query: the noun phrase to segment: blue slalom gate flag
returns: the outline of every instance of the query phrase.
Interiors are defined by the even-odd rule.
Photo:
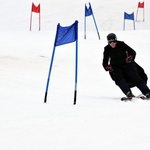
[[[84,23],[84,39],[86,39],[86,17],[91,16],[93,17],[94,22],[97,32],[99,40],[100,38],[100,37],[98,29],[94,15],[92,8],[90,3],[89,2],[89,7],[88,9],[85,3],[85,10]]]
[[[124,21],[123,30],[125,30],[125,20],[132,20],[133,22],[133,26],[135,31],[135,25],[134,16],[134,12],[130,14],[129,14],[125,12],[124,13]]]
[[[72,25],[64,27],[61,27],[59,23],[57,26],[57,30],[54,43],[54,46],[51,59],[48,75],[45,94],[44,101],[45,104],[47,102],[48,86],[49,88],[50,76],[52,71],[52,67],[54,58],[55,51],[55,47],[58,46],[65,44],[66,44],[76,41],[76,47],[75,64],[75,80],[74,97],[74,105],[76,104],[77,90],[77,82],[78,66],[78,21],[76,20]]]
[[[124,13],[124,19],[133,20],[134,20],[134,12],[130,14],[129,14],[125,12]]]
[[[89,2],[89,8],[87,8],[86,4],[85,7],[85,16],[89,16],[93,14],[92,8]]]
[[[65,44],[73,42],[77,40],[77,29],[78,21],[75,21],[75,23],[69,26],[65,27],[60,26],[60,24],[57,25],[57,31],[55,40],[55,44],[53,45],[58,46]]]

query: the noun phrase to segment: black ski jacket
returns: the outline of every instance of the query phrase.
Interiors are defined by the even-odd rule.
[[[148,79],[148,78],[143,68],[137,64],[134,60],[136,55],[136,52],[130,47],[122,41],[117,41],[117,44],[115,48],[111,48],[111,47],[112,46],[108,45],[104,47],[103,60],[103,66],[106,71],[106,66],[111,65],[113,69],[113,67],[118,67],[120,68],[123,64],[123,66],[129,65],[126,62],[126,58],[131,55],[132,55],[133,59],[132,61],[134,61],[131,63],[135,63],[135,65],[138,75],[143,79],[146,84]],[[135,85],[136,84],[132,83],[126,74],[124,74],[124,78],[125,78],[130,87],[134,87]],[[109,72],[110,75],[112,79],[113,80],[115,81],[114,77],[113,72]]]
[[[115,67],[126,64],[126,58],[131,55],[132,55],[133,59],[133,61],[134,61],[136,54],[136,52],[130,47],[122,41],[117,41],[117,44],[115,48],[112,48],[109,44],[104,47],[103,60],[103,66],[106,71],[106,66],[111,65],[113,69],[113,66],[117,66]]]

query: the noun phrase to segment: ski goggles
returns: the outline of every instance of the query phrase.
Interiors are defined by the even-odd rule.
[[[108,43],[111,44],[113,42],[114,43],[118,42],[114,39],[112,39],[108,40]]]

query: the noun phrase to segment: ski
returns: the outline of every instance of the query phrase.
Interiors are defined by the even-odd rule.
[[[138,98],[139,100],[139,98],[143,100],[150,100],[150,98],[148,98],[142,94],[139,95],[135,97],[123,97],[122,96],[121,101],[130,101],[134,98]]]
[[[131,101],[133,99],[130,97],[131,98],[127,97],[123,97],[122,96],[121,101]]]
[[[149,100],[149,98],[145,97],[147,96],[141,95],[136,97],[139,98],[143,100]]]

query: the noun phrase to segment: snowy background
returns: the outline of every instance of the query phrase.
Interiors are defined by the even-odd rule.
[[[108,73],[102,67],[103,48],[107,44],[106,37],[108,33],[115,32],[119,40],[123,40],[137,52],[136,62],[142,66],[149,77],[150,75],[150,66],[149,62],[150,54],[150,46],[149,42],[150,32],[150,0],[145,0],[145,22],[142,21],[143,13],[142,9],[139,9],[138,20],[135,24],[136,30],[133,30],[133,22],[126,19],[126,30],[123,32],[124,11],[128,13],[134,12],[136,16],[138,0],[90,0],[101,38],[101,40],[98,39],[92,16],[87,17],[87,39],[84,41],[84,6],[86,2],[87,6],[89,1],[73,0],[43,0],[39,1],[23,0],[0,0],[0,74],[0,149],[3,150],[101,150],[150,150],[150,102],[138,99],[134,99],[130,102],[123,102],[119,99],[124,95],[111,79]],[[44,103],[44,98],[50,61],[54,44],[57,23],[59,23],[63,26],[71,25],[75,20],[79,20],[79,31],[78,48],[79,52],[78,71],[77,100],[77,104],[73,105],[74,94],[75,58],[75,42],[61,46],[56,47],[56,49],[47,99],[47,103]],[[38,14],[33,13],[32,31],[29,30],[30,25],[31,5],[33,1],[36,5],[41,4],[41,31],[38,30]],[[133,93],[138,96],[141,92],[136,88],[133,88]],[[148,84],[150,87],[150,82],[148,79]]]

